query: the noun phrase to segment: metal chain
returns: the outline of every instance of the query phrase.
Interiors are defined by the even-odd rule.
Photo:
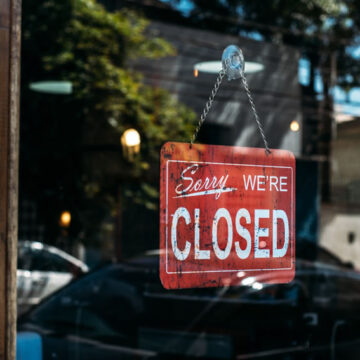
[[[241,79],[246,93],[251,107],[257,124],[262,138],[263,140],[266,151],[266,153],[270,154],[271,152],[268,145],[263,128],[256,110],[255,106],[249,87],[246,79],[244,73],[241,73]]]
[[[223,79],[226,74],[226,72],[223,68],[219,73],[214,86],[212,90],[211,94],[203,110],[202,115],[201,115],[198,123],[190,142],[190,149],[196,139],[200,129],[208,114],[212,106],[215,97],[221,84]]]
[[[190,148],[191,148],[197,137],[201,127],[205,120],[212,106],[215,97],[221,84],[223,79],[226,74],[226,69],[222,69],[219,73],[214,86],[211,92],[211,94],[205,106],[201,115],[197,126],[191,139],[190,144]],[[247,81],[243,72],[241,72],[240,76],[252,110],[265,147],[266,153],[270,154],[271,152],[267,142],[263,128],[256,110],[254,102],[248,85]]]

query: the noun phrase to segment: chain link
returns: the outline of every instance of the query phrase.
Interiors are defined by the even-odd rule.
[[[214,86],[211,92],[211,94],[204,108],[194,132],[190,142],[190,148],[191,148],[197,137],[201,127],[205,120],[212,106],[215,97],[221,84],[223,79],[226,74],[226,69],[222,69],[219,73]],[[258,115],[247,81],[243,72],[241,72],[240,76],[252,110],[265,147],[266,153],[270,154],[271,152],[268,145],[263,128]]]
[[[190,142],[190,148],[191,148],[197,137],[200,129],[208,114],[212,106],[215,97],[221,84],[226,72],[223,68],[219,73],[214,86],[212,90],[211,94],[203,110],[202,115],[201,115],[198,123]]]
[[[241,74],[241,79],[246,93],[252,110],[262,138],[263,140],[266,151],[266,153],[270,154],[271,152],[268,145],[263,128],[256,110],[254,102],[245,76],[242,72]]]

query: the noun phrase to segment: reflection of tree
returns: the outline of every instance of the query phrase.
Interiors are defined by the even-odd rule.
[[[216,0],[212,1],[198,0],[190,0],[193,8],[188,17],[188,21],[199,27],[214,29],[218,31],[235,34],[244,34],[280,44],[285,44],[297,47],[305,58],[309,59],[310,67],[310,79],[307,94],[313,95],[315,91],[314,87],[316,70],[320,72],[324,86],[323,92],[326,98],[334,81],[335,72],[330,68],[335,66],[334,59],[338,57],[339,79],[339,84],[348,87],[359,86],[358,75],[360,68],[358,61],[354,59],[350,46],[358,41],[357,36],[360,23],[360,3],[355,0],[340,1],[332,0],[301,0],[297,1],[285,0],[273,0],[269,1],[255,0],[251,1],[243,0]],[[177,0],[171,1],[176,6]]]
[[[309,65],[309,84],[302,88],[303,112],[303,155],[322,155],[325,159],[329,159],[333,125],[333,102],[330,89],[337,84],[341,86],[348,92],[352,87],[360,85],[359,80],[360,69],[359,62],[354,56],[353,49],[349,46],[358,44],[358,34],[360,22],[360,1],[352,0],[339,1],[335,0],[272,0],[268,1],[256,0],[216,0],[212,1],[200,0],[190,0],[189,2],[193,7],[189,15],[184,17],[195,26],[233,34],[248,35],[255,38],[296,47]],[[323,199],[328,201],[330,189],[329,185],[330,167],[329,161],[324,161],[320,166],[320,177]],[[176,5],[179,0],[172,0],[172,4]],[[320,82],[315,81],[319,74]],[[315,86],[322,82],[322,86]]]
[[[189,21],[198,26],[205,28],[211,28],[223,32],[235,34],[247,34],[251,36],[260,37],[267,41],[297,46],[310,61],[311,65],[312,85],[315,69],[326,62],[326,58],[330,52],[335,51],[339,54],[344,54],[346,46],[350,44],[357,32],[359,19],[359,3],[354,0],[347,1],[325,0],[301,0],[297,1],[285,0],[276,0],[266,1],[256,0],[252,1],[242,0],[216,0],[212,1],[192,0],[193,8],[189,16]],[[174,5],[178,0],[173,0]]]
[[[138,57],[155,58],[175,54],[173,47],[159,37],[144,35],[148,22],[129,10],[113,13],[108,12],[93,0],[29,1],[23,3],[22,79],[21,192],[23,197],[37,201],[42,209],[42,220],[52,229],[47,235],[54,238],[57,232],[60,212],[66,208],[71,211],[73,219],[70,231],[73,235],[84,229],[86,238],[96,237],[99,223],[115,207],[117,182],[125,179],[131,183],[135,180],[141,184],[136,191],[132,191],[135,200],[153,208],[157,201],[157,166],[160,147],[167,140],[184,140],[190,138],[195,115],[162,89],[152,89],[142,84],[140,75],[129,69],[130,63]],[[130,167],[121,157],[120,136],[127,127],[134,127],[140,132],[142,140],[141,154]],[[36,93],[29,90],[29,83],[41,80],[61,80],[72,81],[74,94],[65,96]]]

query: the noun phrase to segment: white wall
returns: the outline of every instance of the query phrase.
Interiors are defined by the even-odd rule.
[[[324,205],[321,207],[320,228],[320,245],[324,247],[344,261],[350,261],[354,264],[356,268],[360,269],[360,211],[357,212],[353,211],[350,212],[345,208],[337,206]],[[350,231],[355,234],[354,242],[350,245],[348,238]]]

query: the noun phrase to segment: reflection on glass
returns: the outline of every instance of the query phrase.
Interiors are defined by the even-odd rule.
[[[230,1],[163,1],[27,0],[22,2],[22,37],[20,127],[19,215],[19,241],[17,278],[18,300],[18,346],[32,338],[42,350],[42,360],[65,359],[87,360],[124,359],[312,359],[360,359],[360,146],[359,50],[356,44],[359,36],[359,6],[357,2],[315,1]],[[249,86],[270,147],[292,151],[296,158],[296,196],[291,205],[296,209],[296,270],[294,280],[288,284],[277,284],[279,273],[266,276],[261,272],[237,271],[218,288],[205,289],[165,290],[159,281],[159,257],[165,253],[159,246],[159,152],[165,141],[189,142],[221,66],[221,53],[228,44],[237,44],[243,52]],[[264,147],[240,82],[224,80],[211,110],[199,133],[197,145],[202,148],[207,144],[255,148]],[[225,217],[217,222],[218,239],[229,239]],[[233,241],[245,246],[236,230],[236,211],[231,217]],[[273,250],[265,246],[268,239],[262,231],[258,250]],[[217,253],[225,253],[226,244],[219,241]],[[194,248],[194,232],[189,231],[188,239]],[[179,228],[185,228],[185,218],[179,218]],[[213,243],[198,250],[213,251]],[[220,204],[224,196],[223,192],[216,201]],[[229,252],[237,256],[234,245]],[[251,222],[252,241],[255,227]]]

